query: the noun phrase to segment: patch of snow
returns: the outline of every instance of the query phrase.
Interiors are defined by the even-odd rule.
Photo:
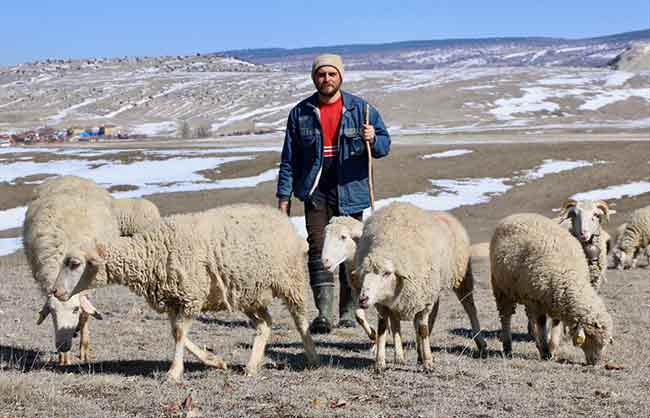
[[[0,238],[0,256],[3,256],[11,254],[23,247],[22,246],[22,237],[17,237],[15,238]]]
[[[572,199],[579,200],[587,199],[598,200],[619,199],[623,197],[632,197],[647,193],[650,193],[650,182],[646,181],[638,181],[635,182],[619,185],[610,186],[603,189],[598,189],[586,192],[577,193],[571,196]]]
[[[453,157],[468,154],[473,152],[472,150],[464,149],[458,149],[454,150],[450,150],[438,153],[424,155],[419,157],[420,159],[443,158]]]

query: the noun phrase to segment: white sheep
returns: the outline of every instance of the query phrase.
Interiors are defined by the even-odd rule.
[[[307,248],[306,242],[299,237],[289,219],[275,208],[241,204],[223,207],[195,214],[176,215],[162,220],[139,234],[107,241],[67,255],[65,266],[57,281],[53,294],[64,300],[83,290],[115,283],[126,285],[136,294],[144,296],[150,306],[159,312],[168,314],[176,344],[174,358],[168,374],[169,379],[177,381],[182,379],[184,347],[208,366],[226,368],[226,363],[222,359],[196,346],[187,336],[193,317],[204,311],[238,310],[243,312],[256,324],[256,334],[247,368],[248,374],[256,374],[264,354],[264,349],[271,330],[271,317],[267,308],[275,296],[282,299],[289,310],[304,343],[307,361],[311,366],[319,363],[305,317],[305,287],[307,282],[304,261]]]
[[[580,346],[585,354],[587,363],[596,364],[601,361],[607,346],[610,342],[613,328],[612,321],[603,301],[591,285],[589,271],[581,246],[568,231],[552,220],[538,214],[517,214],[505,218],[497,225],[490,244],[491,277],[492,287],[501,321],[503,350],[506,356],[512,356],[511,318],[518,303],[525,305],[528,318],[534,323],[537,349],[544,360],[552,358],[558,346],[563,324],[569,328],[574,344]],[[554,322],[549,338],[547,326],[548,317]]]
[[[589,267],[592,286],[597,290],[606,279],[607,263],[607,247],[610,237],[603,227],[609,220],[610,215],[614,213],[603,200],[582,200],[578,201],[570,199],[563,204],[559,222],[563,226],[580,242]]]
[[[56,301],[48,293],[55,281],[63,264],[65,253],[90,243],[97,237],[108,238],[119,236],[117,223],[110,209],[102,199],[94,200],[94,192],[86,194],[81,191],[76,194],[60,194],[46,195],[31,202],[28,208],[23,226],[23,242],[25,253],[33,275],[41,290],[46,296],[46,300],[40,312],[38,323],[42,323],[48,314],[52,314],[55,333],[55,345],[59,354],[59,365],[71,364],[70,351],[72,339],[78,328],[81,334],[80,355],[82,361],[87,361],[90,353],[88,323],[88,315],[99,317],[85,294],[64,303]]]
[[[620,269],[636,267],[638,253],[644,250],[648,258],[648,263],[650,263],[650,205],[634,211],[623,232],[617,240],[613,253],[614,264],[616,268]]]
[[[389,317],[395,343],[395,361],[399,363],[404,361],[401,343],[400,320],[414,320],[418,358],[428,370],[434,365],[428,337],[438,311],[440,291],[445,288],[453,288],[470,318],[475,341],[481,353],[485,352],[486,344],[480,332],[480,327],[473,298],[473,278],[469,264],[469,239],[462,225],[451,215],[440,212],[427,212],[410,204],[394,203],[379,210],[366,221],[355,257],[356,272],[362,285],[359,300],[360,307],[365,309],[374,304],[379,314],[377,337],[376,369],[385,368],[385,355],[386,333]]]
[[[73,297],[69,301],[61,302],[46,293],[53,284],[63,263],[63,255],[66,250],[71,250],[98,237],[109,238],[118,235],[130,235],[144,228],[160,217],[158,210],[152,203],[143,199],[114,199],[109,192],[91,180],[75,176],[60,176],[48,180],[34,189],[34,200],[30,203],[24,222],[23,231],[25,251],[34,277],[47,298],[39,314],[38,324],[42,323],[48,315],[52,315],[56,346],[59,353],[59,365],[71,364],[71,344],[77,328],[80,332],[80,357],[82,361],[88,361],[90,353],[89,315],[101,319],[101,315],[91,304],[86,294]]]

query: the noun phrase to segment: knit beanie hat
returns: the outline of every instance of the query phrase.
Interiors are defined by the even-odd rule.
[[[331,66],[337,69],[342,81],[344,74],[344,68],[343,64],[342,59],[339,55],[331,54],[323,54],[317,57],[316,57],[313,63],[311,72],[312,80],[314,80],[316,71],[321,67],[326,66]]]

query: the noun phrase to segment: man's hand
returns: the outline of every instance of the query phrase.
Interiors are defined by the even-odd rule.
[[[363,124],[362,134],[364,141],[368,142],[373,145],[375,138],[375,131],[374,126],[373,126],[369,124]]]
[[[290,216],[290,202],[289,200],[279,199],[278,202],[278,210],[279,208],[281,212],[288,216]]]

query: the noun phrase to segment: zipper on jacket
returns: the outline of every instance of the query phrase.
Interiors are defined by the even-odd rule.
[[[319,169],[314,182],[308,194],[308,197],[311,197],[317,187],[322,173],[323,153],[322,127],[320,115],[320,109],[314,106],[314,113],[316,114],[318,122],[320,127],[321,135],[321,153],[319,165]]]

